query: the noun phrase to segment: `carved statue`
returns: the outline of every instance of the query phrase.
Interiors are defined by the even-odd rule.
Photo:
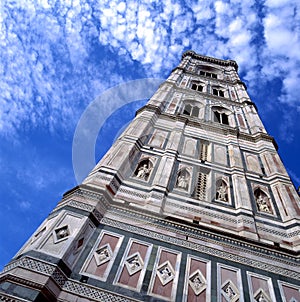
[[[228,202],[228,192],[227,194],[228,189],[227,186],[223,180],[218,187],[216,193],[216,199],[219,200],[223,201]]]
[[[263,194],[261,193],[257,196],[256,201],[257,205],[259,210],[260,211],[268,213],[271,213],[271,211],[268,204],[267,200],[267,196],[263,196]]]
[[[187,189],[188,187],[188,177],[187,177],[183,175],[179,175],[177,181],[177,186],[180,188]]]
[[[151,171],[151,168],[148,168],[148,166],[146,163],[144,164],[140,167],[138,169],[137,177],[142,179],[147,180],[148,177]]]

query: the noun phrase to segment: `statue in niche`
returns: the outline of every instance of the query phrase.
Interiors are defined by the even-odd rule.
[[[178,174],[177,179],[177,187],[180,188],[187,190],[188,190],[189,179],[190,177],[189,178],[189,173],[184,169],[185,170],[181,170]]]
[[[260,191],[258,195],[256,197],[256,201],[258,208],[258,210],[262,212],[271,213],[270,207],[269,207],[268,203],[268,199],[266,195],[262,192],[259,190]]]
[[[228,202],[228,187],[226,183],[222,180],[218,182],[217,181],[216,198],[216,199],[221,201]]]
[[[141,179],[147,180],[152,170],[151,164],[150,164],[149,160],[144,160],[146,161],[142,161],[139,165],[136,172],[136,176]]]

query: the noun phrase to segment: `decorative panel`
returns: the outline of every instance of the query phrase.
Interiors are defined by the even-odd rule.
[[[217,276],[218,280],[217,283],[218,297],[218,301],[227,302],[234,302],[238,301],[240,302],[244,301],[242,284],[241,273],[240,269],[222,264],[218,263],[217,268],[218,269]]]
[[[227,151],[226,146],[216,145],[214,145],[214,162],[224,165],[227,165]]]
[[[154,130],[152,137],[150,138],[149,145],[154,147],[163,148],[164,144],[168,134],[168,132],[159,130],[155,129],[157,130]]]
[[[183,154],[185,154],[194,157],[196,153],[197,145],[197,140],[195,139],[189,138],[185,138],[183,149]]]
[[[140,291],[146,271],[152,248],[152,244],[134,239],[130,239],[125,251],[120,265],[113,284],[116,284],[133,290]]]
[[[155,297],[168,301],[175,301],[178,283],[180,265],[181,257],[181,253],[170,249],[159,247],[154,265],[149,287],[148,294]]]
[[[257,173],[262,174],[262,172],[258,156],[254,154],[249,154],[251,153],[244,152],[245,159],[247,167],[247,170],[250,171]]]
[[[185,278],[183,300],[183,302],[211,302],[211,262],[207,260],[189,255],[188,254],[187,259]]]
[[[278,281],[280,291],[283,302],[300,302],[300,286],[293,285],[282,281]]]
[[[64,254],[87,220],[87,218],[83,216],[76,214],[72,213],[62,212],[62,215],[59,215],[55,224],[45,240],[40,245],[39,249],[45,252],[59,257]]]
[[[250,272],[247,272],[248,283],[249,285],[249,290],[251,301],[256,302],[264,301],[265,302],[271,302],[276,301],[276,300],[273,287],[272,282],[270,277],[264,276]]]
[[[83,266],[80,273],[87,276],[102,280],[102,281],[106,281],[107,278],[113,264],[122,242],[124,238],[124,236],[114,233],[102,230],[95,244]]]

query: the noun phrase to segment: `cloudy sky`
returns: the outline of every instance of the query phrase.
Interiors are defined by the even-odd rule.
[[[1,223],[0,238],[0,269],[9,261],[55,206],[64,192],[77,185],[72,166],[72,141],[78,121],[89,104],[108,89],[135,79],[150,78],[166,78],[170,72],[179,62],[184,51],[190,49],[198,53],[225,59],[233,59],[237,61],[241,78],[247,85],[249,94],[258,107],[260,115],[268,131],[277,141],[281,157],[296,187],[300,186],[300,145],[299,141],[300,125],[300,4],[298,0],[229,0],[225,1],[199,0],[176,1],[168,0],[128,1],[100,0],[3,0],[0,4],[0,198],[1,205],[0,218]],[[98,137],[96,149],[96,161],[104,154],[122,126],[134,116],[134,111],[142,105],[144,101],[138,101],[120,108],[105,122]],[[107,101],[102,103],[103,109],[111,107]]]

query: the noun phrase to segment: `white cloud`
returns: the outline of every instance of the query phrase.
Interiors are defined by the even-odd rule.
[[[230,0],[232,1],[176,2],[171,0],[143,2],[131,1],[115,1],[103,0],[96,5],[88,0],[64,1],[55,12],[48,1],[38,2],[28,0],[26,6],[23,2],[2,4],[0,22],[0,49],[3,54],[0,63],[0,73],[3,79],[0,83],[4,98],[0,120],[0,133],[12,131],[23,123],[30,121],[36,125],[41,123],[52,129],[59,126],[72,127],[74,118],[80,114],[82,100],[87,103],[108,85],[122,81],[122,75],[112,74],[112,69],[115,64],[114,59],[105,57],[95,68],[90,58],[93,50],[92,42],[97,38],[99,42],[120,55],[128,63],[132,58],[142,64],[148,76],[160,76],[176,66],[185,47],[189,47],[199,53],[217,57],[235,59],[249,84],[254,86],[265,78],[283,77],[282,95],[277,99],[299,107],[299,100],[295,96],[300,93],[297,83],[300,75],[290,70],[300,62],[299,25],[299,4],[295,1],[287,1],[267,0],[264,5],[253,1]]]

